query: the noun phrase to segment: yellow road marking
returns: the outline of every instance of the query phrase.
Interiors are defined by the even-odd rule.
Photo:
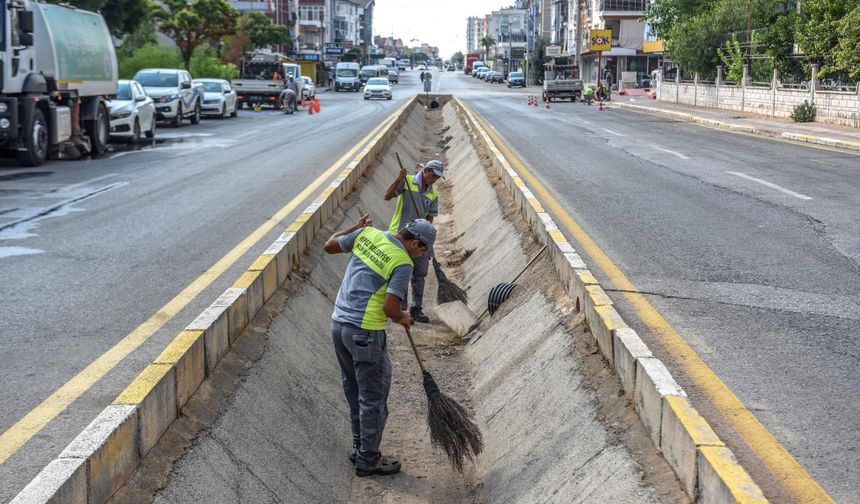
[[[411,101],[407,102],[387,117],[360,141],[293,199],[237,245],[154,314],[58,389],[0,436],[0,465],[7,460],[69,405],[89,389],[177,314],[238,260],[253,246],[282,221],[317,189],[339,170],[343,164],[384,127],[395,119]]]
[[[659,339],[663,345],[690,378],[705,394],[710,401],[768,469],[796,500],[800,502],[830,503],[835,502],[794,458],[758,420],[695,352],[643,295],[639,294],[633,284],[565,210],[538,179],[520,160],[487,122],[471,108],[463,104],[481,125],[502,153],[534,192],[619,290],[632,291],[623,295],[635,308],[640,318]]]

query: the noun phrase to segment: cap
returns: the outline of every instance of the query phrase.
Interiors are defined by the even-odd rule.
[[[431,246],[434,244],[436,237],[436,231],[431,222],[424,219],[416,219],[409,222],[405,227],[405,229],[427,246]]]
[[[434,159],[430,161],[425,164],[418,165],[422,168],[428,168],[432,170],[437,176],[444,178],[443,174],[444,172],[444,164],[439,160]]]

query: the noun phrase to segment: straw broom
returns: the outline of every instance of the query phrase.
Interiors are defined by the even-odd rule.
[[[431,374],[425,369],[410,331],[409,327],[404,327],[423,377],[423,385],[427,398],[428,407],[427,420],[430,431],[431,442],[432,446],[442,449],[446,454],[452,466],[457,472],[462,473],[464,464],[467,460],[474,461],[483,449],[482,434],[469,413],[456,401],[442,393]]]
[[[467,304],[467,292],[452,282],[443,271],[440,264],[434,256],[432,259],[434,271],[437,278],[437,304],[442,304],[458,300]],[[420,216],[424,215],[419,210],[414,194],[407,188],[406,192],[408,192],[416,215]],[[401,169],[405,171],[398,152],[396,152],[396,156]]]

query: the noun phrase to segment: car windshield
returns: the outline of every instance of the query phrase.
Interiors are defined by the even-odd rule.
[[[342,68],[344,69],[338,69],[336,73],[337,77],[353,78],[357,76],[359,72],[355,69]]]
[[[511,72],[513,73],[509,74],[509,78],[521,78],[523,77],[523,73],[519,72]]]
[[[368,80],[367,84],[370,85],[388,85],[388,81],[387,79],[377,78],[373,78]]]
[[[131,87],[129,83],[120,83],[117,89],[116,100],[131,100],[132,96]]]
[[[222,93],[222,87],[221,83],[217,82],[203,82],[204,91],[214,93]]]
[[[174,73],[168,73],[148,72],[146,73],[139,73],[135,75],[134,80],[138,81],[144,87],[178,87],[178,76]]]

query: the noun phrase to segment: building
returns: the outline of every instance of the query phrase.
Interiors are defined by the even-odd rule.
[[[298,0],[228,0],[228,3],[241,13],[256,12],[264,13],[270,16],[274,24],[286,26],[291,40],[296,41],[299,35],[297,22],[298,18]],[[272,48],[278,52],[287,53],[291,53],[294,48],[287,45]]]
[[[466,49],[466,53],[479,53],[484,51],[481,45],[481,40],[486,34],[487,25],[485,17],[470,16],[467,20]]]
[[[328,20],[330,19],[330,2],[326,0],[299,0],[298,5],[298,18],[299,30],[298,43],[296,46],[296,53],[320,52],[327,41],[327,37],[331,36],[326,29]]]
[[[590,30],[605,29],[612,29],[611,50],[602,53],[600,79],[609,78],[614,85],[624,79],[631,83],[636,82],[637,76],[647,75],[658,66],[658,55],[643,52],[646,27],[642,19],[649,0],[582,0],[586,4],[581,12],[584,28],[582,38],[581,65],[583,79],[596,82],[598,75],[598,54],[590,48]]]
[[[487,30],[487,34],[493,37],[496,41],[495,46],[491,49],[490,62],[493,68],[506,74],[510,72],[519,70],[525,66],[527,42],[527,21],[528,11],[525,7],[525,2],[518,2],[517,6],[505,8],[490,13]]]

